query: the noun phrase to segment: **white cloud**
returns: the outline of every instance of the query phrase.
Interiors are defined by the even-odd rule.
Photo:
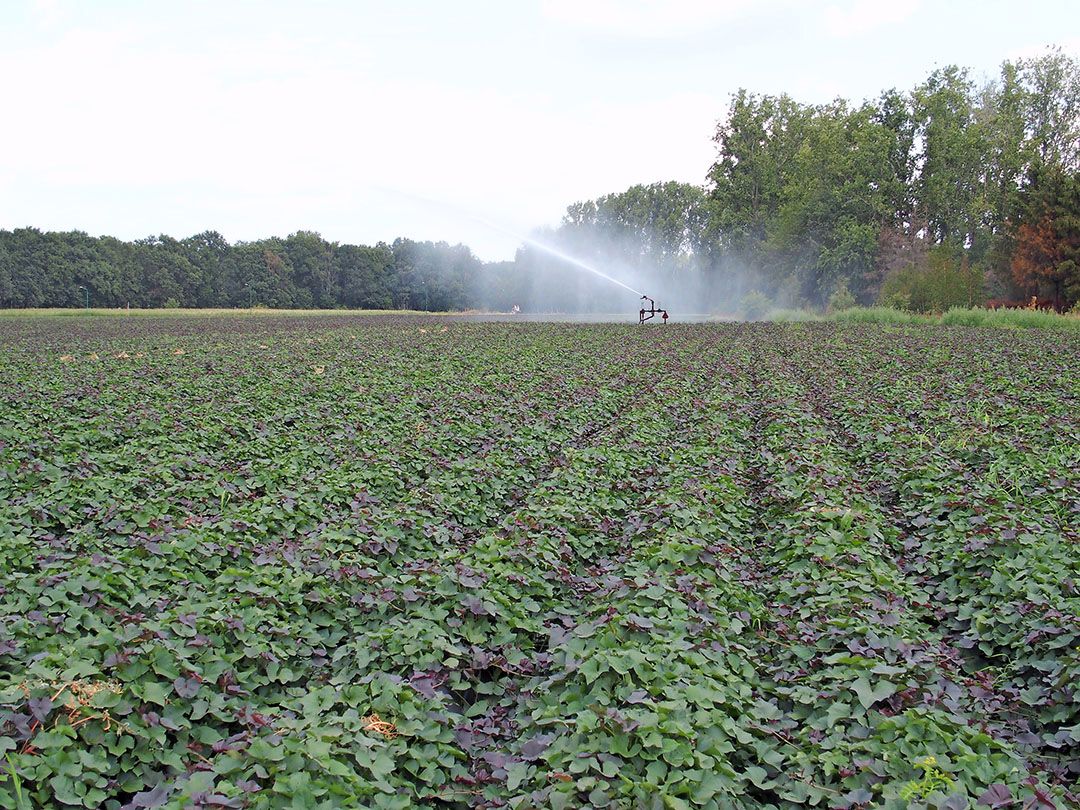
[[[31,13],[34,19],[39,23],[48,26],[56,25],[64,20],[67,15],[67,9],[62,5],[61,0],[31,0],[30,7]]]
[[[712,156],[711,131],[723,100],[692,92],[578,104],[540,90],[499,90],[481,85],[448,85],[437,76],[404,78],[363,54],[322,53],[319,43],[266,35],[241,45],[159,43],[155,29],[130,27],[61,34],[47,45],[0,52],[0,75],[33,75],[34,81],[11,83],[4,105],[9,115],[23,124],[0,131],[0,196],[19,200],[17,222],[9,204],[0,227],[33,224],[48,228],[75,227],[129,238],[153,232],[186,233],[213,227],[233,239],[249,239],[304,227],[343,241],[373,241],[401,235],[469,242],[484,259],[512,255],[513,241],[476,223],[476,216],[499,216],[506,225],[522,231],[558,219],[567,203],[622,189],[633,183],[673,179],[701,182]],[[388,204],[378,186],[449,201],[442,211],[401,200]]]
[[[231,239],[248,239],[309,227],[339,241],[368,242],[400,236],[466,241],[487,259],[511,255],[513,242],[475,223],[477,217],[495,218],[515,231],[558,220],[567,203],[663,179],[701,183],[715,154],[710,137],[733,89],[745,86],[822,101],[892,85],[901,66],[891,59],[865,59],[865,71],[844,71],[823,56],[819,34],[827,21],[836,35],[894,22],[914,11],[845,0],[802,5],[793,0],[667,0],[543,0],[543,31],[537,31],[536,6],[505,4],[505,12],[470,21],[432,0],[426,19],[379,2],[314,4],[325,16],[314,19],[291,3],[191,3],[200,13],[171,4],[112,4],[113,12],[86,13],[69,0],[35,0],[67,14],[66,22],[50,27],[31,15],[29,0],[7,21],[0,1],[0,73],[7,126],[0,127],[0,227],[76,228],[128,238],[159,232],[183,235],[214,227]],[[1013,35],[1013,19],[993,22],[1014,45],[1039,41],[1056,30],[1044,15],[1028,15],[1029,28]],[[936,55],[924,39],[913,36],[909,64],[926,64]],[[628,37],[628,41],[583,48],[581,33]],[[692,36],[736,20],[741,35]],[[996,64],[1005,48],[973,37],[971,42],[991,49],[985,63]],[[856,52],[874,38],[855,39],[831,50]],[[419,206],[408,194],[446,201],[442,206]],[[668,43],[633,41],[648,36],[669,36]],[[696,43],[682,53],[683,35]],[[378,188],[407,192],[394,198]]]
[[[764,3],[755,4],[749,0],[544,0],[542,7],[544,15],[556,22],[632,36],[657,37],[691,33],[727,22]]]
[[[844,38],[860,36],[882,27],[902,23],[919,11],[920,0],[904,0],[904,2],[887,2],[883,0],[853,0],[844,6],[832,5],[825,9],[823,24],[826,33],[833,37]]]

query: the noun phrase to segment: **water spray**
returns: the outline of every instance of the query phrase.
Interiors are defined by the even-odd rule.
[[[641,291],[633,288],[621,281],[601,271],[592,265],[533,238],[516,234],[512,234],[524,242],[561,260],[592,273],[621,287],[639,296],[645,297]]]
[[[491,229],[519,240],[558,259],[610,282],[640,297],[643,302],[648,300],[649,310],[642,306],[639,312],[639,325],[659,315],[666,325],[669,316],[667,311],[656,306],[655,301],[647,296],[641,291],[606,273],[589,263],[541,241],[502,226],[484,217],[469,213],[460,207],[426,197],[394,189],[382,188],[382,191],[401,196],[444,210],[451,209],[458,215]],[[519,311],[515,304],[515,312]]]
[[[646,310],[643,304],[639,311],[639,325],[659,315],[666,326],[669,316],[665,309],[658,307],[653,299],[623,282],[605,273],[588,263],[531,237],[513,233],[490,223],[484,223],[498,230],[515,236],[524,242],[557,258],[613,283],[640,297],[642,302],[647,301],[650,307]]]

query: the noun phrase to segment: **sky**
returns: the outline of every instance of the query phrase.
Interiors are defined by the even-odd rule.
[[[763,0],[272,0],[0,0],[0,228],[34,227],[134,239],[162,233],[180,237],[214,229],[233,242],[314,229],[332,241],[369,244],[401,237],[468,243],[482,260],[511,259],[523,233],[558,222],[567,204],[665,179],[702,184],[716,153],[712,138],[733,92],[788,93],[803,103],[870,99],[886,88],[911,89],[938,66],[967,66],[976,80],[992,80],[1003,60],[1040,54],[1052,43],[1080,55],[1080,4],[1072,0],[904,0],[900,2]]]

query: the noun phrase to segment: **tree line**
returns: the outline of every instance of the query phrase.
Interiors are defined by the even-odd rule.
[[[658,271],[659,278],[696,281],[695,290],[720,291],[719,301],[751,290],[786,306],[824,305],[834,296],[919,310],[939,310],[958,305],[1039,300],[1061,309],[1080,301],[1080,64],[1057,48],[1040,57],[1004,62],[996,79],[980,83],[956,65],[938,69],[911,91],[887,90],[874,100],[855,105],[842,99],[820,105],[801,104],[789,96],[737,92],[715,134],[718,154],[703,186],[661,182],[571,205],[550,240],[582,254]],[[548,261],[527,246],[518,256],[519,263]]]
[[[1063,310],[1080,301],[1080,63],[1059,49],[1037,57],[1004,62],[996,79],[980,82],[959,66],[940,67],[910,91],[892,89],[858,105],[842,99],[819,105],[802,104],[789,96],[737,92],[714,135],[718,154],[701,185],[664,181],[569,205],[559,227],[537,233],[538,240],[632,281],[680,290],[685,298],[729,310],[739,298],[756,294],[783,306],[816,306],[847,299],[920,310],[1035,299]],[[532,243],[521,246],[512,262],[483,263],[465,246],[400,239],[371,246],[338,244],[306,230],[281,238],[231,244],[214,231],[182,239],[161,236],[130,242],[78,232],[49,233],[30,228],[0,232],[0,307],[94,306],[323,308],[508,309],[516,303],[557,310],[610,310],[611,286]]]
[[[179,240],[164,235],[130,242],[108,237],[93,237],[81,232],[45,232],[30,228],[0,232],[0,307],[69,307],[89,304],[99,307],[234,307],[459,310],[474,305],[476,280],[482,264],[466,246],[398,239],[389,245],[361,246],[330,242],[314,232],[300,231],[286,237],[230,244],[217,232],[207,232]]]

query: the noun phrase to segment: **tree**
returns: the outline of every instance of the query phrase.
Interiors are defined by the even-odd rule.
[[[390,294],[394,306],[398,308],[437,311],[460,309],[470,306],[469,291],[475,288],[481,264],[468,247],[459,244],[452,246],[445,242],[420,242],[398,238],[391,247]]]
[[[631,274],[672,281],[698,271],[706,218],[704,189],[687,183],[667,182],[633,186],[624,191],[568,206],[561,225],[553,237],[554,242],[579,257],[621,266]]]
[[[324,308],[333,306],[336,300],[336,291],[333,287],[334,277],[332,270],[334,249],[337,245],[332,245],[322,238],[320,234],[312,231],[297,231],[284,240],[282,249],[292,269],[292,282],[297,289],[295,296],[306,303],[302,305]]]
[[[1024,116],[1026,126],[1028,159],[1031,165],[1050,168],[1056,167],[1065,172],[1080,170],[1080,62],[1055,48],[1040,57],[1021,60],[1015,65],[1026,91]]]
[[[896,134],[878,121],[875,108],[867,104],[852,110],[843,100],[815,109],[806,123],[806,138],[793,161],[795,169],[783,190],[781,206],[770,233],[768,245],[777,253],[772,261],[782,268],[793,268],[801,280],[802,294],[822,303],[834,287],[841,284],[862,297],[866,273],[874,264],[881,226],[896,220],[895,202],[903,193],[892,162]]]
[[[873,269],[863,276],[863,293],[873,301],[881,301],[883,282],[897,274],[922,271],[927,267],[929,244],[924,235],[926,231],[925,224],[915,220],[898,225],[890,224],[883,225],[879,233],[877,251]],[[883,302],[905,308],[907,303],[903,299]]]
[[[144,306],[159,307],[173,300],[183,306],[194,306],[197,301],[198,291],[202,283],[200,271],[184,255],[179,242],[170,237],[163,235],[136,241],[135,246],[135,257],[138,269],[140,291],[137,302]]]
[[[340,304],[348,308],[375,309],[391,307],[393,302],[388,283],[393,257],[391,249],[383,242],[373,247],[348,245],[337,246],[333,255],[334,288],[337,292],[337,299]]]
[[[179,250],[194,270],[199,281],[193,290],[194,300],[192,305],[201,307],[222,306],[229,304],[225,289],[226,267],[230,250],[229,244],[221,234],[215,231],[206,231],[186,238],[179,243]]]
[[[918,174],[915,184],[915,201],[917,209],[927,222],[933,242],[965,246],[972,244],[985,217],[982,192],[989,149],[985,127],[978,122],[976,114],[975,88],[966,71],[953,65],[935,71],[913,92],[913,106],[918,138],[922,145],[918,158]]]
[[[887,142],[887,163],[892,172],[886,193],[886,203],[892,214],[892,226],[901,226],[913,219],[915,204],[913,189],[918,170],[915,152],[916,132],[917,128],[910,98],[896,89],[891,89],[882,93],[872,109],[872,120],[883,128]]]
[[[921,312],[943,312],[952,307],[969,307],[979,303],[982,296],[982,274],[979,268],[970,263],[967,251],[950,245],[939,245],[928,248],[923,263],[899,268],[887,277],[882,286],[879,303],[893,307]]]
[[[1039,184],[1040,188],[1029,205],[1030,212],[1023,223],[1017,229],[1011,267],[1016,285],[1027,294],[1050,300],[1054,308],[1063,309],[1071,307],[1080,297],[1080,174],[1067,175],[1055,174]]]
[[[13,305],[15,301],[15,288],[12,280],[11,267],[11,258],[1,241],[0,243],[0,307],[8,307]]]
[[[629,262],[661,269],[671,275],[688,270],[701,236],[705,195],[703,188],[684,183],[668,182],[632,186],[624,192],[600,197],[596,203],[596,225],[618,245]]]
[[[718,144],[718,158],[708,173],[712,214],[709,220],[709,237],[718,247],[738,253],[749,262],[758,258],[767,239],[769,226],[779,211],[784,191],[794,170],[795,159],[807,137],[806,125],[812,114],[811,109],[799,104],[787,95],[760,97],[741,89],[733,97],[726,119],[719,125],[713,140]]]

